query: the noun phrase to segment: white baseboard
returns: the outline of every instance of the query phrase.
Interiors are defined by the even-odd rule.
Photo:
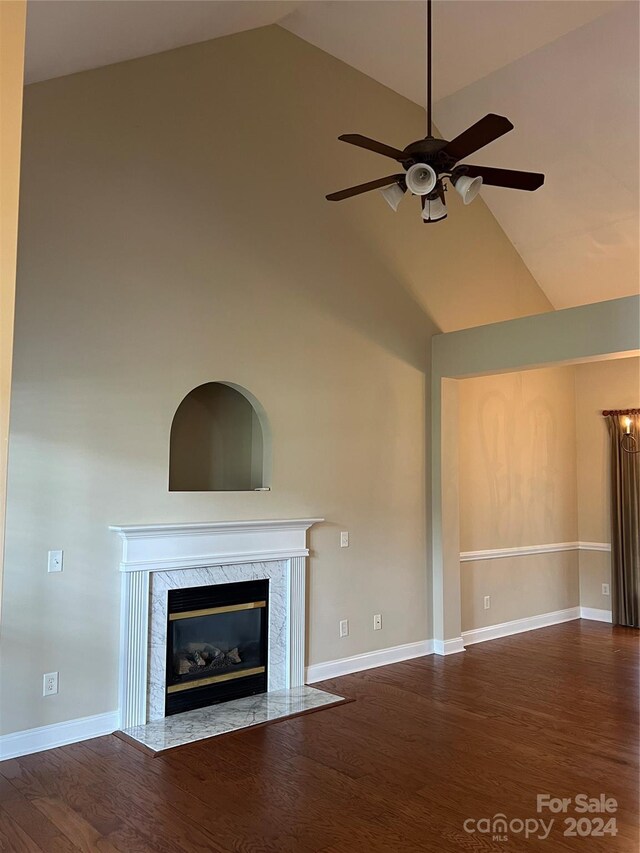
[[[434,645],[432,639],[418,642],[410,643],[362,654],[312,665],[306,668],[305,677],[306,683],[313,683],[361,671],[432,654],[434,650]]]
[[[443,641],[439,640],[433,640],[434,649],[434,653],[438,655],[445,656],[458,653],[465,651],[465,644],[462,636],[460,637]]]
[[[0,761],[22,756],[113,733],[119,726],[119,716],[118,711],[110,712],[17,732],[6,735],[0,737]]]
[[[580,618],[584,619],[610,623],[612,622],[612,612],[609,610],[584,607],[580,607]]]
[[[584,607],[576,607],[463,632],[461,637],[444,641],[428,640],[406,644],[313,665],[306,668],[305,683],[314,683],[349,674],[433,654],[445,656],[465,651],[465,646],[532,630],[581,618],[611,623],[611,611]],[[119,713],[114,711],[0,736],[0,761],[22,756],[109,734],[119,728]]]
[[[511,621],[494,625],[462,632],[462,636],[465,646],[490,640],[504,637],[581,618],[581,609],[577,607],[567,609]]]
[[[0,736],[0,761],[35,753],[112,733],[119,728],[119,713],[116,711],[31,729]],[[305,683],[313,683],[336,677],[432,654],[434,650],[433,640],[425,640],[317,664],[305,669]]]

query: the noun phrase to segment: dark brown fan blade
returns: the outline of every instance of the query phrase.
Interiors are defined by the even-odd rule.
[[[465,165],[466,174],[472,177],[482,176],[483,183],[489,185],[528,191],[534,191],[544,184],[545,177],[543,174],[514,170],[503,169],[481,166],[469,165]]]
[[[362,193],[392,185],[394,183],[399,183],[404,188],[400,182],[404,178],[404,174],[396,174],[355,186],[327,195],[326,199],[332,201],[339,201]]]
[[[448,155],[459,161],[513,129],[513,125],[507,118],[494,114],[488,114],[451,141],[442,149],[443,153]]]
[[[344,134],[339,136],[339,140],[343,141],[348,143],[391,158],[398,161],[403,160],[403,152],[397,149],[374,140],[359,134]]]

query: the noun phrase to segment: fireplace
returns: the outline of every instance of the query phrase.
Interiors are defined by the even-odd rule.
[[[247,581],[169,590],[167,604],[167,643],[165,716],[267,691],[269,579]]]
[[[220,702],[221,684],[232,690],[249,687],[248,674],[197,685],[198,678],[241,673],[243,662],[247,669],[265,666],[266,674],[254,673],[263,683],[255,692],[278,692],[304,685],[305,641],[305,601],[307,530],[322,519],[308,518],[112,527],[121,539],[122,606],[120,670],[120,728],[127,729],[163,719],[168,714],[177,712],[166,707],[170,695],[169,705],[198,698],[197,690],[214,687],[205,704]],[[170,607],[177,607],[173,593],[198,594],[203,590],[239,585],[244,593],[249,583],[265,582],[263,589],[234,603],[266,602],[266,607],[245,608],[259,612],[262,634],[262,659],[258,665],[241,658],[240,637],[223,649],[222,638],[210,636],[175,640],[173,623],[187,620],[169,619]],[[210,675],[186,671],[192,667],[183,662],[180,681],[173,672],[175,654],[168,660],[167,645],[184,642],[212,645],[211,656],[218,649],[228,656],[238,646],[241,664],[222,660],[228,671],[210,671]],[[231,605],[197,601],[181,613]],[[169,687],[183,686],[187,688],[168,692]]]

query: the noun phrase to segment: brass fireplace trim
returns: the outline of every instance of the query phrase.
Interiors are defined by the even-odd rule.
[[[250,602],[227,606],[216,607],[189,611],[172,613],[169,616],[169,621],[174,621],[196,617],[237,611],[254,609],[266,607],[266,600]]]
[[[206,677],[179,684],[168,686],[167,691],[169,694],[207,685],[236,679],[247,676],[261,674],[265,672],[265,666],[258,667],[250,668],[239,671],[226,673],[224,674]]]

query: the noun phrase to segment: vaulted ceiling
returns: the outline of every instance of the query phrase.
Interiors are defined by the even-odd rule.
[[[546,172],[546,186],[532,194],[486,187],[481,194],[553,305],[559,308],[635,293],[639,290],[638,229],[638,3],[633,0],[442,0],[434,3],[434,119],[442,134],[449,139],[488,111],[508,115],[516,129],[470,159],[477,163]],[[293,2],[277,0],[93,0],[30,0],[28,10],[26,80],[34,82],[276,23],[417,103],[425,104],[425,7],[422,2],[352,0]],[[409,140],[396,139],[392,125],[383,141],[402,148]],[[343,130],[368,134],[368,128],[356,127]]]
[[[639,149],[638,5],[633,2],[546,45],[439,102],[436,117],[445,136],[455,135],[488,108],[510,117],[516,129],[468,160],[480,164],[545,171],[547,180],[543,189],[531,194],[486,187],[481,191],[485,200],[554,307],[561,308],[639,293],[638,153]]]

